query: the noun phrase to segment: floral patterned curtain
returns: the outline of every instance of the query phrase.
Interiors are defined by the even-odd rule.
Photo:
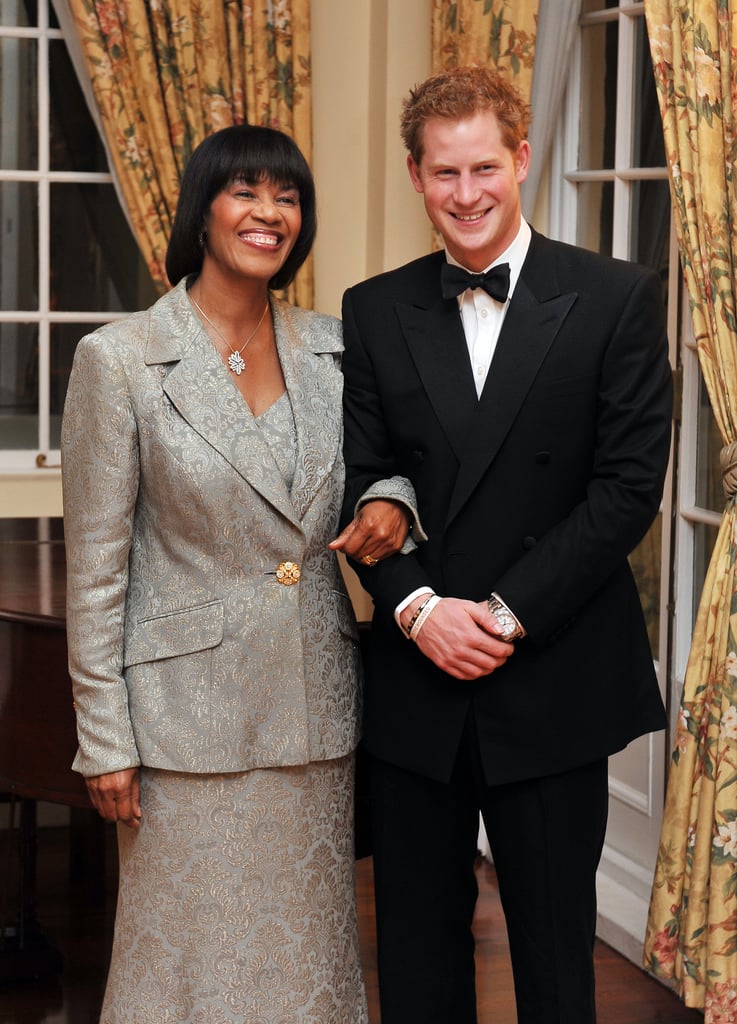
[[[730,0],[645,0],[645,10],[663,124],[681,261],[689,296],[701,368],[723,444],[722,464],[727,502],[699,607],[686,674],[668,786],[645,945],[645,965],[662,978],[674,979],[686,1005],[704,1008],[706,1024],[726,1024],[737,1021],[737,580],[737,517],[735,507],[737,455],[737,322],[735,314],[737,247],[737,200],[734,171],[737,154],[737,52],[737,17]]]
[[[468,64],[491,64],[508,74],[528,102],[531,94],[538,6],[540,0],[433,0],[432,27],[432,65],[434,70]]]
[[[267,0],[259,4],[244,0],[204,3],[194,0],[69,0],[100,112],[115,175],[126,204],[128,217],[155,282],[166,285],[164,260],[183,169],[193,149],[207,135],[228,125],[246,122],[281,128],[293,137],[309,161],[311,154],[311,121],[309,0]],[[312,305],[312,271],[309,263],[300,272],[291,297],[301,305]]]

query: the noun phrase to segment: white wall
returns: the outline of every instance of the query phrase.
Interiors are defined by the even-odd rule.
[[[429,75],[431,59],[431,0],[372,0],[364,4],[348,4],[343,0],[312,0],[313,169],[318,196],[318,231],[315,249],[315,308],[339,316],[344,289],[369,276],[402,264],[430,250],[431,235],[421,199],[412,188],[406,169],[406,154],[398,132],[401,101],[411,87]],[[360,621],[371,618],[371,603],[352,571],[343,564],[347,583]]]
[[[406,155],[399,136],[399,118],[402,98],[414,84],[424,79],[430,71],[431,0],[372,0],[364,4],[346,4],[344,0],[312,0],[313,168],[317,184],[319,223],[315,255],[315,308],[339,315],[342,292],[353,283],[422,255],[430,248],[431,235],[420,197],[413,191],[406,169]]]
[[[42,475],[36,473],[13,476],[3,476],[0,480],[0,518],[17,517],[58,516],[62,515],[62,504],[61,483],[59,471],[50,469]]]

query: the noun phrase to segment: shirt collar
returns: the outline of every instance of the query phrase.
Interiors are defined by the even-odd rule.
[[[515,238],[505,251],[488,266],[484,268],[484,273],[496,265],[505,262],[510,264],[510,286],[507,302],[511,298],[528,251],[531,239],[531,230],[529,224],[521,217],[519,230]],[[447,262],[460,267],[465,270],[471,272],[452,256],[446,248],[445,253]],[[462,300],[464,292],[458,296],[459,305]]]

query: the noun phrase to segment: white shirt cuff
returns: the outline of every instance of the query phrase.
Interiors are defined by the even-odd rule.
[[[402,611],[416,598],[421,595],[434,593],[433,589],[426,586],[417,589],[408,595],[400,604],[396,606],[394,613],[394,618],[397,625],[400,629],[402,629],[399,617]]]

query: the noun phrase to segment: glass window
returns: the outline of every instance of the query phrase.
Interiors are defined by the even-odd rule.
[[[577,219],[576,242],[585,248],[598,252],[607,253],[611,252],[613,240],[613,223],[614,183],[610,181],[595,181],[579,184],[577,191]]]
[[[34,0],[3,0],[0,6],[3,16],[0,20],[4,23],[10,24],[14,24],[20,27],[33,27],[38,25],[38,3]]]
[[[38,226],[38,184],[16,181],[0,181],[0,222],[4,226],[0,238],[0,295],[3,309],[34,310],[38,308],[39,295],[38,260],[39,239]]]
[[[79,338],[96,324],[150,305],[157,294],[117,198],[101,140],[97,134],[49,1],[0,0],[0,222],[4,226],[0,238],[0,470],[34,469],[40,465],[58,466],[59,426],[74,349]]]
[[[581,95],[581,106],[579,148],[579,168],[585,170],[613,167],[616,123],[616,103],[618,26],[616,21],[587,26],[582,29],[582,75],[588,86]]]
[[[35,40],[13,38],[0,36],[0,170],[35,170],[38,166],[38,73],[37,62],[38,48]]]
[[[671,227],[671,206],[669,185],[667,180],[646,180],[634,181],[631,186],[630,258],[661,273],[665,289],[667,286],[667,270],[670,259],[669,251]]]
[[[36,450],[38,445],[38,423],[39,399],[38,376],[38,328],[37,324],[0,323],[0,444],[4,448],[27,450]]]
[[[636,167],[666,167],[666,161],[662,126],[653,72],[645,19],[640,17],[635,23],[635,77],[636,87],[633,94],[634,107],[631,164]]]
[[[695,523],[693,528],[694,534],[693,542],[692,593],[691,622],[695,622],[702,591],[710,560],[718,536],[718,527],[703,523]]]
[[[140,308],[139,303],[153,301],[153,287],[142,297],[140,293],[141,270],[139,253],[111,184],[63,182],[50,184],[50,240],[51,300],[54,309],[73,311],[86,310],[118,312]]]
[[[644,7],[599,0],[583,0],[580,27],[580,64],[577,75],[576,103],[571,102],[570,130],[577,132],[577,144],[566,149],[577,154],[577,165],[566,168],[565,177],[575,189],[574,213],[563,228],[567,233],[575,223],[572,241],[596,252],[642,263],[655,269],[663,282],[663,303],[678,302],[678,296],[669,294],[671,251],[671,207],[661,125],[648,47]],[[670,545],[670,519],[661,513],[629,560],[637,580],[655,659],[660,658],[667,613],[662,607],[661,575],[664,557],[668,565]],[[560,202],[568,206],[567,192]]]
[[[700,381],[696,439],[695,505],[721,514],[724,506],[724,496],[719,458],[722,441],[711,407],[705,383],[702,377]]]
[[[630,556],[630,563],[638,583],[638,588],[647,626],[651,648],[655,659],[660,658],[660,614],[662,531],[662,513],[659,513],[650,529],[641,543]]]
[[[50,83],[49,110],[49,157],[51,170],[72,171],[106,172],[108,168],[104,148],[88,110],[64,42],[59,39],[49,41],[49,79]]]
[[[50,422],[50,448],[56,450],[59,446],[62,413],[67,390],[68,381],[75,349],[80,338],[102,324],[67,322],[52,324],[50,332],[50,375],[49,400]]]

